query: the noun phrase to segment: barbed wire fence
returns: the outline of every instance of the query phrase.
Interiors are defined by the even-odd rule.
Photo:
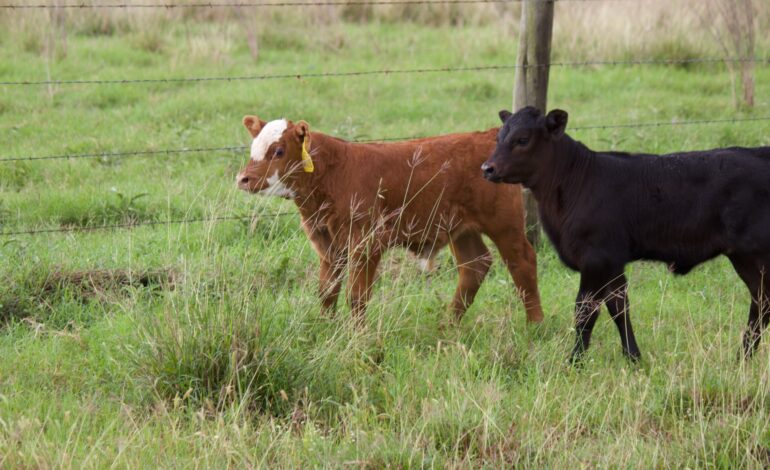
[[[153,150],[144,150],[90,153],[52,155],[48,156],[25,156],[0,158],[0,164],[23,161],[58,160],[66,159],[95,158],[103,159],[110,158],[126,157],[159,156],[189,153],[239,152],[249,149],[247,145],[189,148],[173,148]],[[570,131],[575,131],[640,128],[718,124],[730,124],[746,122],[770,121],[770,116],[763,116],[759,117],[704,120],[647,122],[620,124],[601,124],[570,127]],[[416,135],[414,136],[389,137],[370,139],[354,139],[350,142],[359,143],[367,143],[410,140],[428,137]]]
[[[752,63],[762,65],[770,64],[770,58],[746,58],[710,57],[708,58],[609,60],[600,60],[569,62],[554,62],[546,64],[533,64],[522,66],[511,64],[453,67],[420,68],[408,69],[383,69],[359,71],[311,72],[234,76],[206,77],[183,77],[140,79],[84,80],[5,81],[0,82],[0,86],[37,86],[60,85],[116,85],[139,84],[158,84],[169,83],[255,81],[285,79],[301,79],[356,77],[379,75],[454,73],[481,71],[510,71],[519,68],[560,67],[574,68],[598,66],[673,65],[681,65],[726,63]]]
[[[509,71],[524,67],[563,67],[567,68],[615,66],[677,65],[751,63],[762,66],[770,64],[770,58],[744,57],[707,57],[693,58],[611,60],[593,60],[526,65],[506,64],[448,67],[428,67],[405,69],[388,69],[316,72],[307,72],[230,76],[146,78],[128,79],[64,79],[0,81],[0,86],[12,88],[50,86],[79,86],[166,84],[304,79],[365,77],[374,75],[447,74],[490,71]],[[147,3],[74,3],[52,4],[39,3],[23,4],[0,4],[0,10],[109,9],[151,9],[267,7],[312,6],[348,6],[460,4],[504,3],[520,3],[524,0],[322,0],[318,1],[278,2],[235,2]],[[253,215],[227,215],[160,220],[134,221],[111,224],[22,229],[0,232],[2,238],[18,236],[121,230],[148,227],[256,220]],[[77,153],[42,156],[29,155],[0,157],[0,164],[54,160],[123,158],[197,153],[240,152],[249,148],[244,145],[207,147],[123,150],[108,152]],[[757,117],[697,120],[678,120],[647,122],[598,124],[570,127],[571,131],[647,128],[770,121],[770,115]],[[354,142],[384,142],[416,139],[427,136],[401,136],[351,140]],[[588,3],[593,2],[621,2],[634,0],[542,0],[550,2]],[[260,216],[281,217],[296,214],[290,211],[260,213]]]

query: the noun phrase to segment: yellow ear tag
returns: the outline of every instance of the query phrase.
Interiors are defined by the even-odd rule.
[[[302,153],[301,155],[303,164],[303,168],[305,172],[310,173],[314,172],[314,167],[312,159],[308,151],[307,146],[307,141],[310,140],[303,136],[302,149]]]

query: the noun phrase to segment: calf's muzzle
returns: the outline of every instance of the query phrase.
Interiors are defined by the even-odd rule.
[[[497,182],[501,179],[497,175],[497,169],[495,163],[487,162],[481,165],[481,170],[484,177],[486,179],[493,182]]]
[[[245,190],[249,190],[249,186],[250,178],[246,175],[243,173],[241,173],[237,175],[236,180],[236,184],[238,188],[238,189]]]

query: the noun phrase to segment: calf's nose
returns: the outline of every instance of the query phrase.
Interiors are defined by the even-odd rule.
[[[487,178],[494,176],[495,170],[495,165],[491,163],[486,162],[481,166],[482,174]]]
[[[243,189],[247,187],[249,182],[249,177],[241,173],[237,175],[236,179],[236,183],[239,188]]]

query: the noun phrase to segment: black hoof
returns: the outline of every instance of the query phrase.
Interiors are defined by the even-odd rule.
[[[746,349],[742,349],[738,351],[737,358],[738,362],[748,361],[752,358],[754,354],[754,350],[750,348]]]
[[[639,364],[642,360],[640,351],[624,351],[624,354],[627,359],[634,364]]]
[[[567,364],[574,367],[578,367],[582,365],[583,353],[585,352],[581,350],[574,350],[568,358],[567,360]]]

